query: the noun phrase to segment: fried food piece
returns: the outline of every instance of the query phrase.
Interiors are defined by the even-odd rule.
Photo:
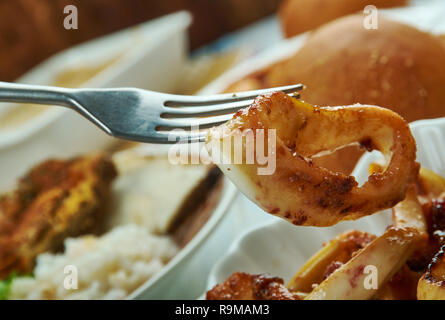
[[[422,167],[420,170],[418,185],[419,189],[419,194],[424,197],[430,200],[440,198],[444,192],[445,194],[445,179],[431,170]]]
[[[412,229],[404,229],[390,228],[380,237],[376,238],[372,235],[362,232],[353,230],[344,233],[332,241],[309,260],[294,277],[287,288],[283,284],[283,280],[275,277],[266,277],[262,275],[252,275],[244,273],[234,273],[223,283],[216,286],[207,293],[207,299],[226,300],[266,300],[279,299],[283,300],[352,299],[370,299],[379,292],[381,298],[392,296],[412,298],[415,291],[415,274],[406,269],[405,262],[412,251],[416,238],[416,232]],[[364,283],[368,274],[367,266],[376,266],[378,274],[377,279],[377,288],[385,288],[382,292],[365,287]],[[413,288],[410,292],[400,292],[404,289]]]
[[[111,183],[116,176],[116,171],[111,161],[102,155],[95,155],[65,161],[59,160],[49,160],[35,167],[19,182],[18,188],[14,193],[0,197],[0,278],[6,278],[11,272],[26,273],[31,272],[38,254],[48,251],[56,251],[61,249],[65,238],[78,236],[83,234],[97,231],[104,214],[104,205],[108,196]]]
[[[363,248],[376,238],[376,236],[368,233],[355,230],[350,230],[340,234],[326,244],[304,264],[294,276],[287,287],[293,292],[304,292],[308,293],[313,290],[313,285],[318,285],[338,268],[350,260],[357,251]]]
[[[423,259],[431,260],[431,255],[427,254],[431,249],[431,242],[429,238],[427,221],[426,220],[423,209],[419,201],[415,184],[412,184],[407,191],[405,199],[392,208],[393,221],[394,228],[413,229],[416,231],[416,241],[413,242],[412,248],[413,252],[407,261],[393,277],[381,287],[373,298],[377,300],[416,300],[417,285],[421,274],[418,270],[423,268],[421,266]],[[421,167],[419,180],[422,180],[422,175],[426,171]],[[382,170],[384,169],[374,164],[372,167],[376,170]]]
[[[418,231],[421,241],[419,241],[418,246],[407,263],[412,270],[420,272],[425,272],[429,264],[434,256],[445,242],[445,202],[444,198],[445,186],[445,179],[432,171],[421,167],[417,183],[408,189],[405,200],[396,205],[393,209],[393,222],[396,227],[413,227]],[[383,170],[375,164],[372,167],[376,170]]]
[[[417,291],[417,298],[420,300],[445,300],[445,245],[440,250],[434,257],[428,267],[427,272],[423,275],[419,281]]]
[[[424,168],[420,168],[418,179],[416,184],[411,185],[407,191],[405,199],[392,208],[392,213],[393,225],[397,227],[411,227],[417,230],[419,237],[416,249],[407,262],[410,269],[416,272],[425,272],[431,260],[445,242],[445,238],[444,234],[445,228],[445,209],[443,200],[439,198],[445,190],[445,181],[443,178],[432,171]],[[370,165],[370,173],[384,171],[383,166],[375,163]]]
[[[309,30],[316,28],[325,23],[340,17],[363,10],[367,5],[371,4],[379,8],[386,8],[406,5],[407,0],[375,0],[371,3],[366,0],[339,0],[335,1],[327,0],[284,0],[281,5],[278,12],[283,32],[287,38]]]
[[[417,296],[417,287],[419,279],[421,274],[413,271],[405,264],[392,278],[381,287],[373,297],[374,300],[416,300]]]
[[[413,228],[417,230],[419,237],[426,241],[428,237],[428,228],[427,224],[422,207],[418,199],[416,189],[413,183],[407,190],[405,199],[392,208],[394,226],[398,228]]]
[[[416,256],[414,261],[421,266],[428,264],[426,272],[419,281],[417,294],[419,300],[445,300],[445,261],[444,257],[445,245],[445,200],[443,199],[433,199],[424,205],[424,209],[428,225],[428,230],[430,238],[428,245],[424,251]],[[426,190],[429,195],[440,190],[439,186],[433,183],[431,179],[426,178],[431,189],[427,188]],[[433,254],[436,250],[437,252],[433,257]],[[429,264],[424,261],[430,261]],[[439,182],[435,178],[434,181]]]
[[[389,228],[383,235],[377,238],[369,244],[344,265],[337,269],[325,280],[316,287],[305,299],[312,300],[360,300],[372,298],[377,292],[376,290],[389,280],[405,263],[414,249],[416,241],[418,240],[415,229]],[[373,266],[377,270],[376,288],[367,288],[365,285],[366,278],[372,270],[367,270],[368,266]]]
[[[285,287],[281,278],[268,276],[263,274],[257,275],[253,275],[240,272],[236,272],[229,277],[224,283],[216,285],[216,286],[207,292],[206,299],[209,300],[300,300],[298,295],[291,292]]]
[[[356,103],[376,105],[393,110],[409,122],[421,119],[445,117],[445,89],[445,47],[437,37],[407,25],[379,16],[379,26],[377,30],[366,30],[363,26],[363,14],[341,18],[325,25],[309,35],[305,44],[290,57],[251,74],[230,85],[225,91],[232,92],[265,88],[301,83],[307,87],[301,93],[302,100],[320,106],[352,105]],[[329,155],[313,159],[315,164],[347,174],[351,172],[363,151],[354,146],[343,149]],[[338,1],[331,1],[335,6]]]
[[[280,91],[270,95],[258,97],[250,107],[237,113],[229,122],[209,131],[206,145],[210,154],[221,154],[224,158],[233,159],[233,150],[223,146],[231,140],[243,140],[243,155],[247,155],[253,150],[254,142],[258,147],[257,129],[266,129],[264,141],[268,139],[276,140],[275,150],[268,150],[275,163],[275,171],[264,174],[258,173],[261,166],[257,158],[252,165],[243,160],[239,165],[234,160],[228,165],[221,161],[218,165],[222,170],[238,187],[248,197],[267,212],[281,217],[296,225],[329,226],[344,220],[356,219],[393,206],[404,198],[407,187],[417,179],[418,165],[415,161],[416,153],[416,146],[407,124],[402,118],[390,110],[373,106],[354,105],[346,107],[318,108],[292,98]],[[359,143],[371,150],[380,150],[390,162],[383,173],[373,173],[363,186],[359,187],[354,177],[332,172],[324,168],[314,165],[312,161],[318,154],[331,151],[352,143]],[[242,138],[250,132],[255,136],[252,140]],[[264,149],[269,149],[270,143]]]
[[[445,240],[444,234],[445,228],[445,202],[440,198],[445,190],[445,180],[434,172],[425,168],[421,168],[416,189],[414,186],[410,187],[407,193],[406,199],[393,208],[393,220],[395,226],[415,227],[421,240],[417,243],[416,249],[407,262],[407,266],[412,270],[411,272],[400,270],[399,274],[393,281],[388,283],[386,290],[382,290],[381,294],[378,298],[390,298],[398,295],[404,292],[411,292],[414,282],[418,282],[417,289],[417,297],[420,299],[445,299],[445,290],[442,289],[445,278],[445,264],[443,261],[443,252]],[[426,267],[426,271],[420,279],[416,281],[419,270],[423,272]],[[422,207],[420,203],[419,199],[426,201]],[[435,255],[439,248],[441,248],[439,252]]]
[[[442,195],[442,198],[431,199],[430,201],[424,204],[423,208],[428,225],[428,232],[429,238],[427,243],[424,247],[413,254],[409,262],[410,267],[414,270],[425,271],[421,279],[419,280],[417,293],[418,299],[425,300],[437,300],[435,299],[445,300],[445,262],[444,258],[445,242],[445,201]],[[435,187],[432,189],[438,191]],[[432,194],[430,191],[428,194]]]
[[[407,191],[405,199],[392,208],[393,220],[393,226],[401,228],[413,228],[417,231],[419,240],[416,244],[416,247],[413,253],[407,262],[407,265],[414,271],[424,271],[430,260],[439,248],[429,233],[429,228],[424,209],[421,205],[419,201],[415,185],[413,184]]]

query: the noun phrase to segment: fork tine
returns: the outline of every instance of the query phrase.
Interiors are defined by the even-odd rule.
[[[202,128],[207,128],[221,124],[226,122],[233,117],[233,113],[228,114],[203,118],[193,119],[186,119],[182,120],[176,119],[163,119],[156,128],[156,130],[169,130],[177,128],[185,129],[187,128],[193,130],[197,128],[204,129]]]
[[[229,112],[234,112],[240,109],[247,107],[252,104],[255,100],[251,99],[249,100],[245,100],[228,102],[206,106],[194,105],[195,106],[173,107],[164,107],[161,116],[162,118],[195,117],[207,116],[227,114]],[[299,94],[296,94],[295,98],[299,98]]]
[[[279,87],[248,91],[236,93],[231,93],[207,96],[194,96],[172,95],[168,95],[172,99],[167,99],[164,103],[165,106],[181,107],[182,106],[206,106],[245,100],[249,100],[253,99],[259,95],[263,95],[277,91],[282,91],[286,93],[292,93],[301,90],[304,86],[301,84],[297,84],[295,85],[283,86]]]
[[[243,101],[240,101],[220,104],[208,106],[192,106],[176,108],[168,107],[164,107],[163,111],[161,114],[161,118],[195,117],[208,116],[226,114],[229,112],[232,113],[240,109],[247,107],[252,104],[253,100],[247,100]]]

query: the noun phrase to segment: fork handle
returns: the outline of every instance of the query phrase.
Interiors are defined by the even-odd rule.
[[[42,104],[48,104],[72,107],[74,99],[72,95],[73,90],[71,89],[48,86],[30,85],[5,82],[0,82],[0,102],[7,102],[29,103]]]

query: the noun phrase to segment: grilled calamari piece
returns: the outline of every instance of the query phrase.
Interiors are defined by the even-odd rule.
[[[343,220],[356,219],[393,206],[404,198],[407,188],[416,179],[418,172],[418,165],[415,161],[416,153],[416,145],[406,121],[390,110],[372,106],[355,105],[346,107],[331,107],[319,108],[293,98],[281,92],[277,92],[270,95],[258,97],[250,107],[239,112],[227,123],[209,131],[206,145],[213,158],[219,153],[225,161],[218,164],[225,174],[253,201],[268,212],[279,216],[297,225],[330,226]],[[354,143],[358,143],[369,150],[380,150],[389,162],[384,172],[372,174],[364,185],[360,187],[353,177],[333,172],[313,164],[311,158]],[[259,159],[257,154],[264,155],[258,146],[262,141],[258,130],[264,129],[266,157],[275,165],[275,170],[260,173],[259,169],[263,169],[264,159]],[[236,163],[237,142],[232,142],[232,148],[223,147],[234,140],[243,138],[241,164]],[[253,160],[249,155],[256,148],[256,157],[251,165],[247,160]]]
[[[415,232],[411,229],[400,229],[390,228],[382,236],[377,238],[369,233],[354,230],[344,232],[331,241],[312,257],[296,274],[286,288],[281,278],[252,275],[238,272],[231,275],[224,283],[217,285],[207,293],[207,299],[228,300],[263,300],[282,299],[286,300],[343,299],[371,299],[380,294],[380,298],[394,296],[408,298],[414,297],[417,279],[413,273],[406,269],[405,263],[411,252],[416,238]],[[377,289],[370,289],[365,286],[365,277],[367,277],[367,266],[375,266],[377,270]]]
[[[377,293],[377,289],[382,287],[406,262],[414,248],[415,241],[417,240],[416,231],[413,229],[389,228],[383,235],[377,238],[359,252],[350,260],[330,274],[328,278],[318,285],[305,299],[312,300],[332,300],[336,299],[347,300],[357,300],[370,299]],[[365,282],[368,275],[370,275],[373,269],[377,271],[376,284],[375,288],[365,286]]]
[[[65,161],[55,160],[47,161],[33,168],[20,182],[16,191],[0,198],[0,278],[8,277],[11,272],[26,273],[31,272],[37,255],[46,251],[56,251],[61,249],[65,238],[96,231],[103,216],[104,205],[109,193],[111,183],[116,175],[116,171],[111,161],[102,155],[88,156]]]
[[[397,227],[411,227],[417,230],[419,234],[419,240],[415,251],[407,262],[411,270],[421,272],[425,272],[427,267],[431,260],[443,244],[445,244],[445,209],[443,200],[441,195],[445,192],[445,179],[432,171],[425,168],[420,168],[417,183],[410,186],[407,191],[405,200],[399,203],[392,208],[393,216],[393,224]],[[383,171],[385,167],[376,163],[370,164],[370,174]]]
[[[309,294],[305,299],[390,299],[394,298],[401,299],[414,299],[416,284],[420,275],[409,268],[407,262],[416,250],[421,250],[428,245],[428,227],[417,194],[416,186],[412,183],[407,190],[405,199],[396,205],[393,209],[393,216],[394,226],[387,229],[385,233],[371,242],[361,250],[353,254],[350,260],[338,268]],[[373,266],[377,272],[377,287],[371,290],[363,285],[367,274],[364,269],[368,266]]]
[[[439,247],[429,233],[429,228],[424,209],[419,202],[419,198],[416,188],[413,184],[407,191],[405,200],[396,205],[392,210],[393,216],[393,225],[397,227],[404,228],[410,227],[415,229],[418,234],[418,240],[415,244],[415,249],[406,264],[414,271],[423,272],[433,256],[437,251]]]
[[[416,189],[414,183],[407,190],[405,199],[392,208],[394,226],[398,228],[412,228],[416,230],[418,234],[419,239],[426,241],[428,238],[428,228],[423,209],[420,203],[418,198]]]
[[[417,287],[419,279],[421,274],[410,269],[407,264],[404,264],[396,274],[380,288],[378,289],[376,294],[374,295],[372,299],[377,300],[417,300]]]
[[[342,233],[328,243],[309,260],[295,275],[288,286],[291,291],[295,290],[309,293],[306,299],[397,299],[414,299],[417,284],[420,274],[409,269],[405,262],[411,257],[411,253],[424,247],[428,238],[426,224],[419,201],[418,201],[415,188],[411,186],[408,191],[406,199],[399,203],[393,210],[394,228],[388,229],[382,236],[377,238],[373,235],[355,230]],[[365,288],[364,281],[367,274],[364,269],[368,266],[375,266],[378,277],[377,289],[373,290]]]
[[[444,197],[445,187],[445,179],[431,171],[426,170],[421,175],[419,180],[420,190],[422,194],[430,200],[423,206],[427,221],[429,222],[428,229],[430,240],[429,245],[425,254],[421,258],[425,256],[428,257],[433,249],[440,246],[440,250],[435,254],[428,266],[426,271],[419,281],[417,289],[417,298],[420,300],[445,300],[445,210],[445,201]]]
[[[420,300],[445,300],[445,257],[444,259],[445,251],[445,244],[434,257],[428,267],[427,272],[423,275],[419,281],[417,289],[417,298]]]
[[[411,270],[419,271],[426,270],[422,277],[418,280],[417,293],[417,299],[445,299],[445,262],[443,258],[445,239],[445,201],[442,199],[445,191],[445,179],[431,170],[421,168],[417,184],[417,188],[410,187],[407,192],[406,199],[398,204],[393,209],[393,217],[394,225],[399,227],[406,226],[414,227],[418,232],[421,240],[407,263]],[[407,282],[411,279],[416,279],[416,274],[413,273],[409,274],[405,273],[401,280]],[[424,202],[422,207],[419,201],[419,198]],[[375,164],[373,170],[379,170]]]
[[[308,293],[312,291],[314,286],[319,284],[338,268],[350,260],[357,251],[363,248],[376,238],[376,236],[368,233],[355,230],[351,230],[342,233],[327,243],[302,266],[289,283],[287,287],[294,292],[304,292]]]
[[[281,278],[264,275],[254,275],[238,272],[231,275],[224,283],[216,285],[216,286],[207,292],[206,299],[209,300],[300,300],[300,297],[296,294],[291,292],[285,287]]]

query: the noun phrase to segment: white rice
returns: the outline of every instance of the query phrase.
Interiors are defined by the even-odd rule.
[[[118,226],[101,237],[89,236],[67,239],[65,243],[65,252],[61,254],[42,253],[38,258],[33,278],[18,278],[12,282],[9,299],[120,299],[124,298],[162,269],[165,264],[177,253],[178,249],[172,240],[166,236],[153,235],[143,227],[134,225]],[[75,274],[73,270],[77,270],[77,289],[72,288],[75,281]]]

